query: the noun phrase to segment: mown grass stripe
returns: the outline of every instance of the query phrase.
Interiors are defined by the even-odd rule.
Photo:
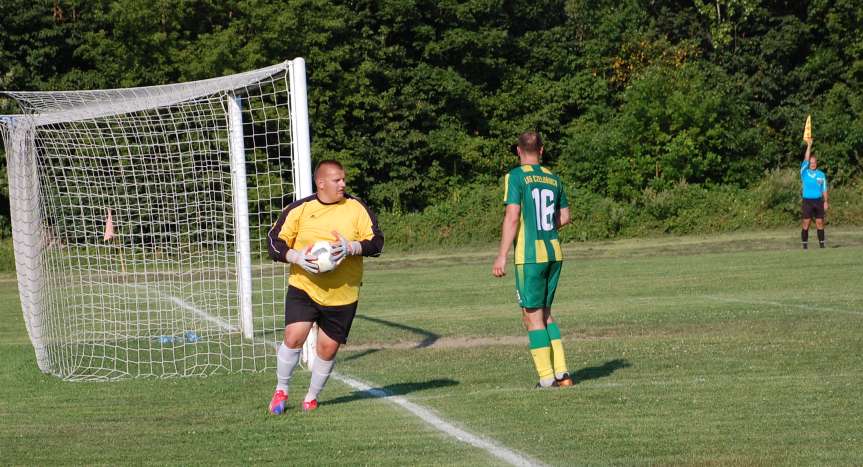
[[[765,305],[786,308],[794,308],[806,310],[811,310],[858,315],[863,316],[863,312],[854,310],[837,309],[835,308],[807,304],[803,305],[784,303],[775,301],[755,300],[748,300],[733,298],[713,296],[706,295],[702,297],[712,300],[729,303],[735,303],[755,305]]]

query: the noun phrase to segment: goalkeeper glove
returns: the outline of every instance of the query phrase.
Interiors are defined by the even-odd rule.
[[[286,260],[290,263],[295,264],[310,273],[315,274],[319,273],[319,267],[316,262],[316,258],[312,256],[290,248],[286,255]]]
[[[333,262],[338,264],[347,256],[354,256],[362,254],[362,248],[359,241],[349,241],[337,231],[332,231],[333,235],[337,237],[337,242],[333,247],[331,255]]]

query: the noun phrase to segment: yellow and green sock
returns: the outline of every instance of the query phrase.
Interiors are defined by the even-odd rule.
[[[550,343],[552,358],[554,375],[557,379],[561,379],[568,371],[562,342],[560,329],[554,321],[547,326],[547,333]]]
[[[529,342],[529,346],[532,357],[540,379],[540,385],[545,386],[550,386],[554,381],[554,371],[551,356],[551,346],[548,332],[544,329],[528,331]]]

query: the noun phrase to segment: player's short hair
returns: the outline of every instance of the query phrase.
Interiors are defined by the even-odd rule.
[[[339,161],[332,159],[327,159],[319,162],[316,167],[314,173],[315,179],[317,179],[322,168],[328,166],[332,166],[344,171],[344,167]]]
[[[540,133],[536,131],[528,131],[520,134],[518,138],[518,142],[514,146],[521,148],[523,152],[535,154],[539,154],[541,149],[543,146],[542,138]],[[513,147],[513,151],[515,152],[515,147]]]

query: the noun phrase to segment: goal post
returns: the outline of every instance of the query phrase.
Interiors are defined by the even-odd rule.
[[[294,157],[299,163],[295,173],[294,183],[297,188],[298,198],[303,198],[312,194],[312,190],[310,144],[307,97],[305,75],[305,63],[301,61],[295,65],[297,72],[291,75],[291,87],[297,92],[291,93],[292,103],[292,121],[305,122],[307,124],[299,124],[292,127],[294,141],[302,141],[305,143],[294,145],[295,152]],[[316,357],[317,325],[313,326],[302,348],[301,358],[309,370],[313,368]]]
[[[248,213],[247,178],[241,107],[242,103],[240,96],[229,94],[226,98],[227,111],[228,116],[230,165],[232,176],[232,188],[235,228],[235,244],[237,275],[238,302],[241,327],[243,334],[247,339],[253,339],[251,264]]]
[[[30,121],[3,117],[0,121],[0,131],[5,142],[10,201],[10,215],[13,228],[13,247],[16,252],[15,256],[16,272],[18,284],[44,284],[43,266],[39,252],[43,248],[44,236],[41,220],[41,208],[39,202],[40,180],[36,171],[34,134],[35,130]],[[40,287],[19,286],[19,294],[26,329],[34,347],[38,367],[44,372],[51,370],[43,334],[45,316],[39,313],[42,303],[42,291]]]
[[[312,193],[305,67],[302,57],[265,68],[223,77],[178,84],[113,90],[1,93],[17,102],[22,113],[0,117],[0,131],[7,157],[14,250],[22,310],[40,369],[68,380],[103,380],[130,377],[170,377],[268,369],[274,365],[274,344],[281,341],[284,327],[283,301],[287,283],[287,266],[268,260],[266,234],[286,204]]]

